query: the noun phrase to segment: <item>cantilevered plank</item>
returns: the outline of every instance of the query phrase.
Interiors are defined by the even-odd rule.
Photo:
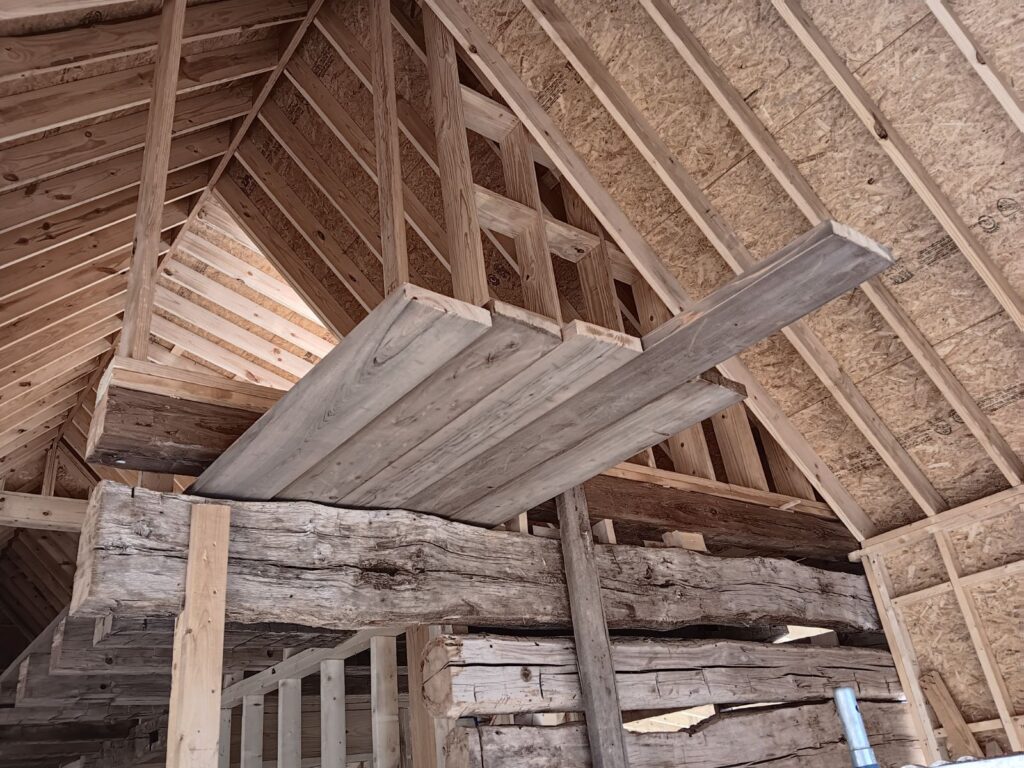
[[[451,623],[490,626],[569,626],[569,608],[559,541],[471,526],[432,516],[398,510],[359,510],[292,501],[231,502],[232,522],[227,605],[228,621],[293,623],[341,629]],[[814,569],[791,561],[760,558],[721,558],[680,548],[595,546],[608,626],[661,629],[697,624],[768,625],[779,624],[877,630],[878,619],[863,576]],[[94,490],[83,530],[71,610],[73,615],[104,615],[114,608],[123,615],[166,616],[175,614],[182,598],[190,504],[201,499],[147,491],[104,481]]]
[[[623,724],[609,637],[602,601],[601,583],[597,566],[586,501],[582,486],[575,486],[556,498],[562,551],[582,697],[593,768],[625,768],[630,764],[625,749]]]
[[[439,466],[454,471],[476,457],[497,446],[533,421],[598,381],[639,354],[640,346],[636,339],[574,320],[562,329],[562,343],[413,448],[395,460],[342,499],[343,503],[369,506],[414,508],[414,498],[437,480]]]
[[[411,507],[430,511],[447,508],[446,497],[457,499],[475,496],[483,490],[483,496],[464,506],[452,505],[451,518],[483,524],[496,524],[547,500],[570,484],[580,483],[644,450],[660,443],[670,436],[740,402],[744,394],[742,387],[725,379],[712,370],[683,384],[666,394],[608,424],[596,416],[599,423],[585,426],[592,410],[560,409],[540,420],[549,434],[549,440],[535,454],[545,457],[521,476],[514,470],[492,476],[499,482],[488,481],[477,474],[478,468],[474,465],[465,484],[451,478],[448,492],[443,490],[436,497],[418,496]],[[507,447],[513,456],[520,456],[525,444],[516,435]],[[474,489],[469,483],[480,483]]]
[[[475,459],[471,467],[459,468],[458,478],[438,478],[431,495],[422,497],[432,505],[414,504],[415,509],[447,509],[451,515],[485,498],[494,488],[498,476],[512,489],[516,478],[528,476],[529,471],[545,463],[585,440],[597,446],[602,428],[611,434],[622,429],[620,420],[629,419],[639,424],[649,413],[642,412],[685,382],[767,336],[891,264],[889,253],[865,237],[837,223],[826,221],[769,258],[645,337],[643,354],[582,393],[564,402],[556,412],[537,420],[498,447]],[[664,421],[662,438],[689,424],[678,411]],[[556,434],[557,440],[550,439],[549,423],[568,425]],[[606,442],[619,459],[620,437]],[[652,419],[646,429],[656,428],[657,420]],[[493,473],[498,462],[501,466],[501,475]],[[452,483],[457,479],[460,491]]]
[[[86,461],[151,472],[197,476],[280,398],[282,391],[241,381],[233,381],[214,374],[203,374],[115,356],[97,387],[97,401],[91,421]]]
[[[561,341],[560,328],[546,318],[494,300],[488,306],[492,323],[487,332],[440,368],[351,439],[344,442],[318,464],[281,492],[281,497],[336,502],[445,427],[521,371],[552,351]]]
[[[80,531],[84,518],[87,501],[83,500],[60,497],[0,491],[0,525],[13,527],[76,532]]]
[[[248,498],[273,498],[330,453],[487,331],[491,324],[488,311],[407,284],[385,299],[369,316],[197,480],[194,489],[197,493]]]
[[[788,702],[827,700],[836,686],[852,686],[862,699],[901,701],[903,693],[889,652],[863,648],[820,647],[790,643],[773,644],[723,640],[687,640],[614,637],[610,642],[619,702],[624,710],[681,709],[711,704],[734,705],[763,701]],[[582,711],[583,699],[574,641],[568,638],[521,638],[490,635],[445,635],[430,642],[423,662],[426,702],[434,716],[452,717],[548,711],[565,712]]]

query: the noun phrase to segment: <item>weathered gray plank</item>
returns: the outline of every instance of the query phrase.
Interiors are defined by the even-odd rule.
[[[575,644],[577,665],[582,691],[582,701],[588,726],[587,733],[595,768],[626,768],[629,764],[624,745],[624,733],[608,630],[602,604],[601,583],[592,539],[585,495],[581,486],[576,486],[558,497],[556,502],[560,528],[560,536]]]
[[[828,700],[836,686],[849,685],[864,699],[898,700],[903,696],[889,652],[871,649],[713,640],[694,640],[613,638],[611,644],[619,701],[624,710],[681,709],[712,704],[733,705],[772,701],[789,703]],[[423,664],[425,699],[433,715],[450,717],[553,711],[564,712],[580,711],[583,703],[574,642],[568,638],[521,638],[491,635],[445,635],[430,642]]]
[[[675,732],[626,733],[626,746],[633,768],[735,768],[756,765],[760,768],[833,768],[849,764],[849,754],[834,705],[829,702],[801,706],[739,711],[717,716],[693,727]],[[457,728],[449,738],[447,768],[588,768],[592,767],[585,726],[574,724],[555,728],[523,726],[484,726],[477,729]],[[903,703],[863,703],[861,708],[872,744],[881,765],[894,766],[923,762]]]
[[[407,284],[398,287],[331,352],[201,475],[192,488],[196,493],[258,499],[272,498],[322,459],[489,329],[490,317],[486,310]]]
[[[73,677],[54,676],[49,673],[50,661],[49,654],[33,654],[24,660],[20,668],[16,697],[16,705],[31,707],[69,707],[79,705],[103,704],[113,706],[165,706],[170,692],[170,667],[166,671],[166,675],[155,675],[139,677],[110,675],[85,675]]]
[[[229,622],[285,622],[342,629],[448,623],[499,626],[569,626],[569,608],[558,541],[485,529],[408,511],[342,509],[303,502],[230,502],[232,513],[227,608]],[[663,629],[694,624],[797,624],[845,629],[878,629],[878,619],[863,576],[819,570],[788,561],[762,558],[719,558],[679,549],[597,545],[596,554],[609,626]],[[183,594],[189,504],[200,499],[135,489],[105,481],[93,492],[83,529],[71,614],[174,615]]]

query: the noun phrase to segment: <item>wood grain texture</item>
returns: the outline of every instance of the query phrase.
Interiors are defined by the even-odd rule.
[[[227,607],[228,621],[293,623],[341,629],[375,626],[454,623],[499,626],[569,626],[569,611],[558,541],[489,530],[406,511],[341,509],[300,502],[230,502],[232,517]],[[759,558],[720,558],[679,549],[597,546],[596,554],[609,626],[665,629],[694,624],[781,624],[874,630],[879,624],[863,577],[814,569],[790,561]],[[103,481],[94,492],[81,537],[72,608],[72,614],[172,616],[182,596],[189,505],[200,498],[156,493]]]
[[[828,700],[835,686],[852,685],[861,699],[900,701],[902,693],[890,654],[881,650],[714,640],[635,639],[616,637],[610,643],[620,706],[625,710],[682,709],[710,704],[735,705],[769,700],[789,703]],[[574,643],[568,638],[520,638],[490,635],[445,635],[432,641],[424,657],[423,672],[426,700],[434,715],[451,717],[527,712],[571,712],[583,709],[583,697]]]
[[[384,405],[402,397],[490,328],[488,312],[406,284],[384,300],[352,333],[292,389],[198,479],[194,487],[197,492],[251,498],[273,498],[337,447],[372,421]],[[270,460],[275,471],[266,471]]]
[[[626,734],[626,746],[632,765],[650,768],[683,765],[689,768],[728,768],[748,764],[776,768],[798,765],[802,768],[835,768],[848,762],[848,752],[834,705],[827,703],[737,712],[716,716],[694,727],[674,732]],[[483,726],[477,729],[458,728],[449,741],[447,768],[590,768],[592,764],[585,725],[571,724],[556,728],[521,726]],[[905,718],[905,704],[865,703],[862,708],[871,742],[882,765],[902,765],[923,760]]]

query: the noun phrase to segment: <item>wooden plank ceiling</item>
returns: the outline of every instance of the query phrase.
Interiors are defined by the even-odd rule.
[[[519,251],[547,241],[559,296],[532,296],[566,321],[580,317],[639,336],[825,217],[848,221],[894,249],[902,265],[721,367],[747,388],[754,430],[742,406],[663,446],[655,461],[695,477],[813,499],[811,486],[860,538],[1023,481],[1019,255],[1006,232],[1020,226],[1010,189],[995,202],[998,226],[968,227],[980,199],[924,149],[913,122],[925,106],[894,94],[896,115],[882,117],[880,75],[854,51],[833,52],[831,44],[850,43],[814,3],[777,0],[767,19],[747,19],[738,2],[712,16],[679,12],[663,0],[632,6],[544,1],[482,3],[469,15],[452,0],[426,2],[459,45],[461,82],[446,83],[463,107],[472,167],[460,169],[473,189],[488,295],[522,307]],[[174,122],[149,358],[287,390],[380,302],[386,287],[383,264],[402,222],[380,224],[369,13],[362,1],[218,0],[188,6]],[[54,445],[82,453],[99,374],[112,352],[123,310],[159,19],[156,2],[93,3],[88,13],[16,10],[0,25],[0,242],[0,473],[21,486],[41,482],[45,454]],[[414,3],[392,2],[399,179],[383,176],[393,212],[405,220],[411,282],[449,296],[462,275],[445,230],[464,229],[443,204],[447,138],[435,133],[421,8]],[[902,30],[924,23],[925,44],[959,80],[976,76],[966,61],[944,58],[953,42],[928,27],[930,17],[905,15],[874,46],[894,56]],[[978,89],[979,116],[1022,158],[1021,136],[1006,111],[1005,79]],[[518,152],[537,162],[540,200],[533,201],[501,160]],[[595,285],[588,264],[599,249],[610,266],[613,285]],[[768,74],[790,56],[802,63],[776,87]],[[653,95],[647,72],[687,87]],[[757,30],[756,46],[731,40],[726,29]],[[864,109],[880,120],[872,134],[856,132]],[[852,147],[870,160],[868,172],[843,159]],[[531,204],[543,205],[542,226],[523,239],[535,217]],[[950,136],[933,138],[953,154],[967,154]],[[801,141],[821,146],[826,160],[806,156]],[[827,141],[805,111],[834,132]],[[1012,51],[1008,32],[990,42]],[[906,125],[909,143],[886,139],[893,136]]]

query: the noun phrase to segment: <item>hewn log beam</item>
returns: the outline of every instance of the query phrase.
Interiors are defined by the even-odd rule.
[[[228,621],[285,622],[342,629],[376,626],[449,623],[500,626],[569,626],[569,611],[559,541],[469,526],[431,516],[403,511],[341,509],[302,502],[228,502],[233,509],[227,604]],[[665,629],[694,624],[793,624],[851,629],[878,629],[878,619],[863,577],[813,569],[787,560],[719,558],[676,548],[652,549],[623,546],[598,546],[595,551],[609,626]],[[125,615],[173,615],[182,600],[190,504],[202,499],[150,492],[104,481],[94,491],[84,526],[72,608],[75,614],[98,615],[114,610]]]
[[[682,709],[710,704],[737,705],[769,701],[790,703],[827,700],[836,686],[851,685],[862,699],[900,700],[903,694],[889,653],[872,649],[712,640],[669,640],[613,638],[611,644],[619,702],[624,710]],[[425,699],[433,715],[450,717],[550,711],[565,712],[581,711],[583,701],[574,643],[568,638],[520,638],[489,635],[446,635],[430,642],[423,665]]]
[[[849,763],[849,754],[833,703],[821,703],[788,708],[744,710],[712,718],[692,728],[672,732],[626,733],[626,746],[633,764],[647,766],[685,766],[689,768],[729,768],[755,764],[761,768],[781,768],[798,764],[802,768],[832,768]],[[590,768],[592,763],[584,724],[555,727],[489,726],[455,729],[449,741],[446,768]],[[907,719],[905,704],[865,703],[861,707],[872,744],[882,765],[900,765],[923,761]]]

